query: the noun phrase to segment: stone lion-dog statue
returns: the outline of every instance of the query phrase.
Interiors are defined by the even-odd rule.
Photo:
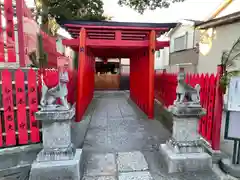
[[[178,74],[177,78],[178,84],[176,90],[176,95],[177,97],[175,101],[174,100],[174,104],[190,103],[195,104],[200,104],[200,85],[198,84],[196,84],[194,88],[186,83],[185,80],[185,73],[182,71],[181,70]]]
[[[42,107],[51,106],[57,106],[57,107],[62,109],[69,110],[70,108],[69,104],[67,100],[68,91],[67,86],[68,81],[69,83],[69,78],[67,70],[64,70],[63,68],[59,70],[59,80],[58,84],[54,87],[50,88],[48,88],[44,81],[43,76],[44,75],[41,75],[42,87],[42,96],[40,102],[40,103]],[[57,98],[59,98],[61,102],[61,105],[57,105],[56,102]],[[64,68],[68,67],[68,64],[66,64],[65,63]]]

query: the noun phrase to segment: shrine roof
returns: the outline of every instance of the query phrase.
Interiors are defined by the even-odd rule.
[[[91,27],[91,28],[94,27],[100,29],[108,27],[111,28],[115,27],[116,29],[119,27],[126,29],[130,28],[134,28],[133,27],[137,29],[141,28],[142,30],[143,28],[150,29],[159,29],[159,30],[164,28],[169,29],[173,28],[178,24],[176,23],[148,23],[130,22],[124,22],[106,21],[87,21],[82,20],[78,21],[62,21],[60,24],[64,27],[68,29],[69,28],[78,28],[80,29],[84,27],[86,28]]]

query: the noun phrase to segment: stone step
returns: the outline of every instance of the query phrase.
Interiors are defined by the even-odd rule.
[[[0,170],[0,180],[28,180],[30,169],[30,165],[24,165],[20,166],[16,166],[11,168],[3,169],[5,170]]]
[[[83,180],[117,180],[117,178],[113,176],[97,176],[93,177],[89,176],[86,176],[81,179]]]
[[[153,179],[149,171],[148,172],[149,168],[144,156],[140,151],[134,151],[130,152],[108,153],[95,153],[87,154],[85,158],[86,159],[84,167],[84,176],[82,180],[116,180],[114,179],[123,180],[143,180],[141,179],[147,180],[151,180]]]

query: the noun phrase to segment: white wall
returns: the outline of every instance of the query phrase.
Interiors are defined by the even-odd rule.
[[[165,48],[159,50],[160,52],[160,57],[158,57],[158,52],[155,52],[155,63],[154,67],[155,71],[157,69],[162,69],[167,68],[165,67],[169,65],[169,47],[165,47]]]
[[[240,22],[236,23],[222,26],[216,28],[216,34],[212,41],[212,46],[208,54],[204,55],[201,53],[201,49],[200,49],[198,66],[197,69],[199,73],[216,73],[217,71],[217,64],[218,66],[221,62],[222,51],[226,50],[230,50],[233,45],[233,44],[240,36]],[[237,67],[240,67],[240,64],[238,64]]]

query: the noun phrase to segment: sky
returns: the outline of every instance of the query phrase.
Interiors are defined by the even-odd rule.
[[[172,4],[168,9],[158,9],[154,11],[147,11],[142,15],[127,7],[119,7],[117,4],[117,0],[103,0],[104,2],[104,9],[106,14],[112,16],[114,21],[138,22],[175,22],[181,19],[186,19],[203,20],[211,14],[223,1],[224,0],[186,0],[185,2],[181,3]]]
[[[158,9],[154,11],[147,11],[142,15],[141,15],[130,8],[128,7],[120,7],[117,3],[118,0],[103,0],[104,4],[104,8],[105,14],[109,16],[113,16],[113,21],[132,22],[159,22],[157,23],[164,22],[175,22],[181,19],[185,19],[204,20],[220,5],[223,0],[186,0],[186,1],[182,3],[178,3],[174,4],[167,9]],[[25,0],[28,6],[33,6],[34,4],[34,0]]]
[[[120,7],[117,3],[118,0],[103,0],[104,4],[104,11],[105,15],[114,17],[111,20],[122,22],[153,22],[157,23],[172,22],[176,22],[183,19],[204,20],[210,16],[219,6],[224,0],[185,0],[185,2],[172,4],[169,8],[165,9],[157,9],[153,11],[148,10],[142,15],[132,9],[128,7]],[[58,33],[67,38],[71,38],[70,34],[63,29],[61,27],[58,31]],[[34,0],[25,0],[28,7],[34,7]],[[234,0],[239,2],[240,0]]]

